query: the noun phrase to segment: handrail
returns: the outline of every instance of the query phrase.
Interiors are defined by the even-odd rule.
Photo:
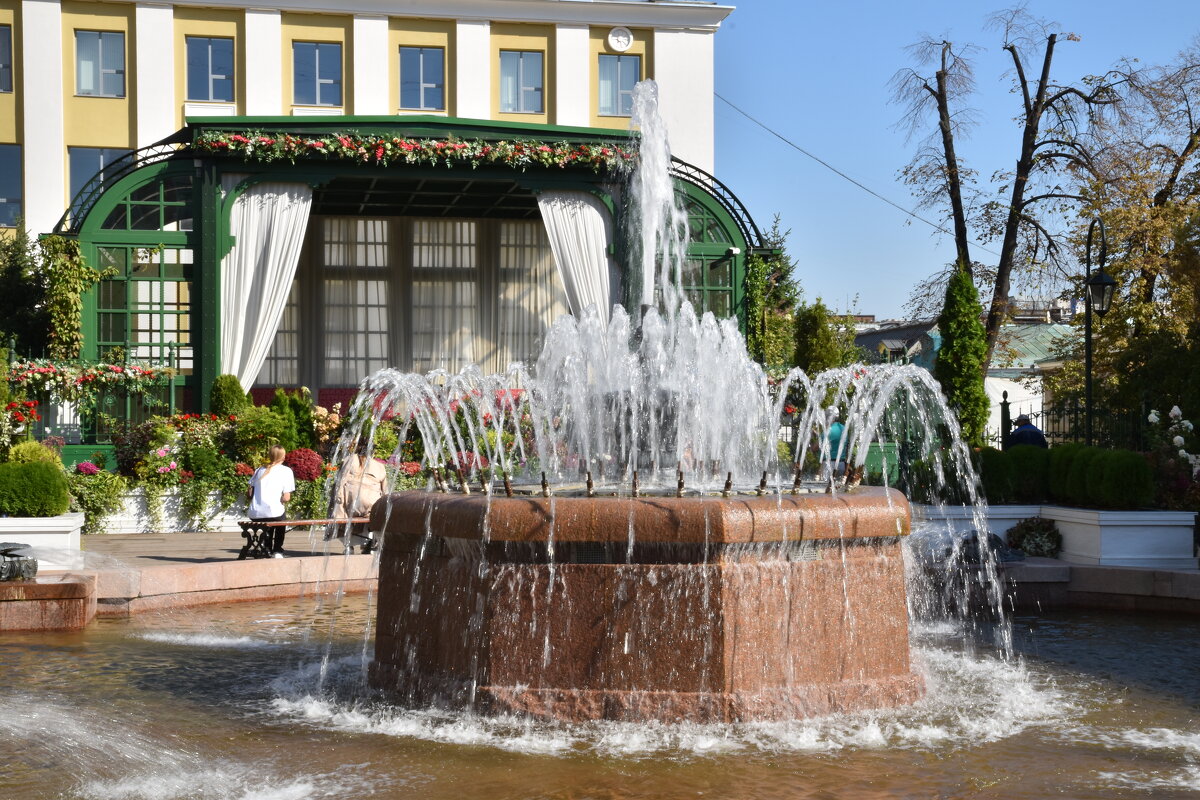
[[[672,177],[692,184],[704,190],[715,198],[732,217],[750,248],[765,248],[766,244],[760,230],[744,205],[731,189],[713,175],[698,167],[673,156],[670,171]]]

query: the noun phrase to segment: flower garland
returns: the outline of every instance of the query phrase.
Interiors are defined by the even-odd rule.
[[[474,168],[484,165],[499,165],[522,169],[532,166],[553,168],[588,167],[596,172],[623,168],[637,158],[637,149],[598,143],[547,142],[532,140],[492,141],[421,138],[417,139],[379,134],[346,133],[315,137],[257,131],[240,134],[206,130],[197,137],[194,147],[202,152],[238,154],[248,161],[269,162],[284,160],[294,163],[299,158],[321,158],[387,166],[396,164],[442,166],[469,165]]]
[[[8,378],[9,383],[24,390],[26,394],[54,399],[87,407],[94,403],[99,391],[117,389],[133,394],[144,394],[152,387],[162,383],[174,375],[174,370],[169,368],[98,363],[94,364],[53,362],[47,359],[14,363],[10,366]]]

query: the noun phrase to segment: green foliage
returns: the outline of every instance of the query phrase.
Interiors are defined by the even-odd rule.
[[[0,340],[6,342],[14,339],[17,352],[29,354],[43,354],[46,344],[46,328],[44,314],[40,302],[45,293],[39,266],[39,252],[36,244],[27,234],[23,224],[18,224],[10,237],[0,236]],[[5,364],[9,362],[10,353],[6,353]]]
[[[1039,504],[1048,500],[1049,449],[1030,445],[1015,445],[1004,452],[1011,469],[1013,491],[1011,498],[1013,502],[1027,504]]]
[[[289,452],[299,446],[298,442],[297,419],[290,399],[283,389],[277,388],[270,406],[271,411],[281,420],[281,426],[278,443]]]
[[[1056,445],[1048,449],[1048,463],[1047,486],[1051,500],[1058,502],[1069,502],[1067,491],[1067,480],[1072,462],[1084,445],[1072,442]]]
[[[39,242],[42,255],[41,266],[46,287],[45,306],[48,327],[47,355],[52,359],[74,359],[79,357],[82,346],[82,295],[104,278],[116,273],[114,269],[100,272],[87,265],[81,255],[78,242],[50,235]]]
[[[65,513],[70,505],[70,495],[66,477],[60,466],[46,462],[10,462],[0,464],[0,514],[18,517],[49,517]]]
[[[387,459],[394,454],[399,446],[398,432],[392,422],[383,421],[375,428],[373,453],[375,457]]]
[[[284,438],[289,432],[289,422],[267,407],[248,407],[239,418],[233,433],[233,446],[236,456],[250,465],[259,465],[266,461],[269,448],[275,444],[283,444]]]
[[[978,460],[980,477],[985,497],[989,503],[1005,503],[1010,501],[1014,492],[1014,477],[1013,466],[1006,453],[991,447],[984,447],[978,453]]]
[[[1062,538],[1053,520],[1034,517],[1021,520],[1006,532],[1008,546],[1022,550],[1027,556],[1055,558],[1061,550]]]
[[[245,393],[236,376],[229,374],[218,375],[214,381],[210,390],[210,409],[212,413],[227,419],[230,415],[239,416],[249,404]]]
[[[114,432],[113,441],[118,472],[128,477],[137,476],[139,466],[149,451],[168,445],[174,438],[174,430],[161,418],[156,417],[144,422],[123,427]]]
[[[104,519],[122,508],[124,494],[128,491],[128,481],[120,475],[102,470],[94,474],[87,475],[77,472],[71,473],[68,477],[69,489],[73,500],[71,509],[85,513],[85,521],[82,533],[91,535],[104,532]]]
[[[51,463],[61,467],[61,462],[58,453],[53,449],[35,441],[27,441],[15,445],[9,449],[8,457],[10,461],[18,463]]]
[[[314,405],[310,391],[305,386],[288,394],[291,409],[296,421],[297,447],[316,449],[318,442],[314,422]]]
[[[942,340],[934,366],[934,375],[940,384],[950,406],[957,413],[964,440],[976,445],[982,442],[988,416],[989,402],[983,386],[987,354],[986,334],[981,319],[983,311],[970,273],[960,265],[951,277],[947,288],[944,305],[938,320],[938,328]]]
[[[1098,505],[1122,509],[1136,509],[1145,508],[1153,504],[1155,493],[1152,468],[1144,455],[1128,450],[1110,450],[1101,463],[1093,463],[1093,470],[1101,472],[1095,480],[1093,496]]]
[[[1088,479],[1091,469],[1091,463],[1102,452],[1102,448],[1085,446],[1078,449],[1071,460],[1068,468],[1064,491],[1064,497],[1066,501],[1074,505],[1085,506],[1091,505],[1091,497],[1088,486]]]
[[[796,364],[810,376],[831,368],[849,365],[860,360],[860,353],[854,342],[854,328],[846,318],[840,319],[831,314],[819,297],[813,304],[801,304],[797,306],[794,315],[795,355]]]
[[[288,516],[292,519],[322,519],[327,518],[330,512],[330,496],[326,488],[324,479],[318,480],[297,480],[295,490],[287,507]]]

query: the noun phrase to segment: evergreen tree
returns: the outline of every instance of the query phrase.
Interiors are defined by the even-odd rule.
[[[987,351],[986,333],[981,320],[983,313],[976,288],[968,271],[960,265],[950,279],[938,325],[941,341],[934,368],[934,376],[939,382],[950,406],[957,413],[964,439],[972,444],[981,445],[989,414],[989,403],[984,387],[984,380]]]
[[[803,369],[810,376],[830,368],[845,366],[860,360],[860,353],[854,342],[854,330],[847,320],[834,317],[819,297],[813,304],[798,304],[794,313],[795,357],[797,366]]]

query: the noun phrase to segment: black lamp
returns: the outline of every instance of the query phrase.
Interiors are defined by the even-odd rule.
[[[1092,342],[1092,313],[1102,316],[1110,309],[1115,292],[1116,281],[1104,271],[1107,249],[1104,225],[1100,219],[1096,217],[1090,224],[1086,239],[1086,249],[1085,253],[1087,276],[1084,283],[1086,292],[1085,315],[1085,439],[1088,446],[1093,445]],[[1098,225],[1100,233],[1100,246],[1097,272],[1092,273],[1091,254],[1093,233]]]
[[[1106,273],[1103,268],[1103,254],[1099,270],[1089,276],[1085,282],[1087,297],[1087,302],[1093,313],[1103,316],[1110,309],[1116,286],[1116,280]]]

